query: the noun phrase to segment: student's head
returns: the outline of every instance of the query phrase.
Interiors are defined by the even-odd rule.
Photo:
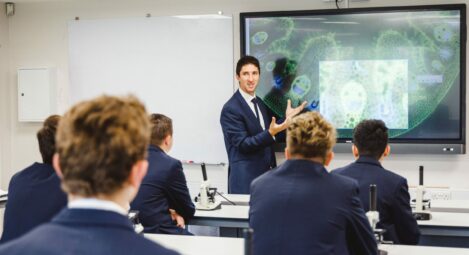
[[[54,166],[62,180],[62,188],[70,195],[81,197],[111,197],[117,194],[125,193],[125,199],[131,201],[135,196],[141,181],[146,173],[147,168],[146,153],[150,138],[150,125],[144,105],[136,98],[132,96],[123,97],[101,96],[94,99],[76,104],[63,116],[60,122],[57,134],[57,153],[54,157]]]
[[[56,145],[55,140],[56,133],[60,117],[59,115],[51,115],[45,120],[41,129],[37,133],[37,137],[39,145],[40,152],[44,163],[52,165],[52,159],[55,152]]]
[[[168,117],[162,114],[157,114],[155,113],[150,115],[151,131],[151,139],[150,144],[154,146],[158,146],[167,152],[171,149],[172,145],[172,137],[173,133],[172,120]]]
[[[239,86],[241,90],[251,95],[254,95],[259,79],[260,75],[260,66],[259,62],[255,57],[249,56],[241,57],[237,63],[236,70],[236,78],[239,82]]]
[[[369,156],[374,158],[378,160],[382,158],[382,156],[388,156],[390,149],[388,145],[388,129],[385,124],[382,120],[376,120],[372,119],[370,120],[363,120],[354,128],[353,133],[353,152],[356,157],[361,156]]]
[[[336,141],[336,129],[317,112],[307,112],[293,118],[292,122],[287,129],[287,146],[285,151],[287,159],[293,158],[310,159],[323,163],[325,165],[329,164],[333,157],[332,149]]]

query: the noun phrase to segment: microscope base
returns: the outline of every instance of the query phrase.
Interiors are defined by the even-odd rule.
[[[416,220],[431,220],[432,216],[430,212],[413,212],[413,215]]]
[[[220,201],[215,201],[217,202],[211,202],[207,204],[209,205],[202,205],[201,203],[197,202],[196,202],[195,206],[197,210],[216,210],[221,208],[221,204]]]

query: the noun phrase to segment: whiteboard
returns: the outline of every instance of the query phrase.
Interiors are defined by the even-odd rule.
[[[183,16],[104,20],[87,20],[73,21],[69,23],[69,62],[71,104],[103,94],[120,95],[131,93],[142,99],[150,113],[162,113],[173,119],[174,141],[170,155],[183,161],[190,160],[197,162],[218,163],[227,163],[227,157],[221,127],[219,123],[220,114],[223,104],[233,95],[233,26],[231,17],[216,15],[206,16]]]

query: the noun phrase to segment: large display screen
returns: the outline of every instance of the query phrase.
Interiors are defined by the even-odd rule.
[[[283,116],[288,98],[296,105],[307,99],[309,110],[318,111],[334,124],[342,141],[351,140],[353,128],[362,119],[382,119],[389,128],[392,141],[399,142],[411,141],[464,143],[465,121],[465,40],[466,34],[465,5],[432,6],[306,11],[241,13],[241,41],[242,54],[256,56],[261,64],[261,76],[257,92],[269,108],[279,116]]]

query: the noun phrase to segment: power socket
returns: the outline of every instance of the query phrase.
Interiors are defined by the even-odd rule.
[[[431,200],[451,200],[451,191],[445,190],[442,190],[438,191],[431,191]]]

